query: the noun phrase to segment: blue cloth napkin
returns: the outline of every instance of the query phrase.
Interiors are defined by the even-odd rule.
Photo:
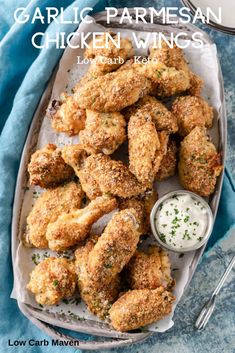
[[[12,207],[16,178],[22,151],[29,126],[36,107],[56,64],[63,51],[53,48],[39,51],[31,46],[30,38],[34,32],[38,31],[54,33],[57,29],[57,25],[53,23],[49,25],[15,24],[0,43],[0,80],[1,84],[0,91],[0,109],[1,115],[0,124],[2,131],[0,139],[0,245],[0,267],[1,271],[0,292],[0,345],[6,352],[8,339],[27,339],[31,338],[42,339],[46,336],[36,328],[22,315],[18,309],[16,301],[10,299],[13,281],[12,276],[10,244]],[[234,182],[226,169],[221,200],[214,230],[209,245],[211,246],[234,226],[235,220],[234,206],[235,202]],[[57,0],[56,7],[66,7],[66,18],[72,18],[72,6],[77,6],[81,8],[87,6],[93,7],[95,11],[100,11],[106,6],[106,1],[86,0],[82,2],[77,0],[72,5],[70,0]],[[48,0],[42,1],[32,1],[28,4],[27,12],[32,14],[38,5],[44,13],[46,6],[56,6]],[[27,347],[24,352],[40,352],[52,349],[45,347]],[[70,32],[74,30],[76,25],[60,25],[60,31]],[[10,347],[8,351],[23,352],[23,348]],[[56,352],[62,352],[63,348],[57,347]],[[73,352],[74,349],[65,348],[67,352]],[[3,8],[1,7],[0,15]]]

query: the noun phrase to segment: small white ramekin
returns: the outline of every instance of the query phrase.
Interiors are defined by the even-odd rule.
[[[175,190],[177,191],[170,192],[161,197],[155,204],[151,212],[150,217],[150,221],[152,232],[154,236],[160,245],[165,248],[174,252],[180,253],[185,252],[189,252],[198,249],[207,242],[210,236],[213,229],[214,219],[210,206],[208,204],[203,198],[192,192],[184,190]],[[202,240],[193,246],[185,248],[182,248],[178,249],[170,245],[163,242],[162,241],[159,236],[157,228],[155,222],[155,217],[159,207],[162,203],[163,202],[168,199],[175,195],[186,195],[189,194],[196,200],[200,202],[206,208],[208,216],[208,221],[207,228]]]

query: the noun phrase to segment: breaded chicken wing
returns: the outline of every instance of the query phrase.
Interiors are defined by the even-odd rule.
[[[159,287],[156,289],[146,289],[132,290],[127,292],[118,299],[112,306],[110,310],[110,315],[111,323],[114,328],[119,331],[128,331],[136,329],[156,321],[160,320],[167,315],[172,311],[172,303],[174,302],[175,298],[171,293],[164,289],[164,287]]]
[[[126,137],[126,133],[125,129],[126,123],[123,115],[118,112],[112,113],[101,113],[94,111],[86,110],[86,114],[87,118],[86,120],[85,129],[80,132],[79,136],[80,142],[89,153],[97,153],[101,152],[105,154],[111,154],[125,141]]]
[[[177,119],[161,102],[154,97],[147,95],[146,96],[137,101],[135,104],[125,109],[123,113],[126,119],[129,120],[130,116],[136,114],[138,111],[138,114],[151,116],[152,119],[155,124],[156,130],[159,131],[165,130],[169,132],[169,133],[173,133],[177,132],[178,128]]]
[[[100,319],[104,320],[108,317],[110,308],[113,303],[117,298],[120,291],[120,280],[118,275],[107,285],[100,284],[94,282],[88,271],[87,265],[90,251],[92,250],[96,242],[97,242],[98,236],[92,236],[92,238],[89,238],[84,246],[79,247],[75,252],[75,265],[76,271],[78,278],[78,286],[80,293],[81,297],[87,305],[89,310],[95,315],[97,315]]]
[[[222,170],[221,159],[220,154],[216,150],[215,146],[208,139],[205,128],[201,127],[195,127],[184,139],[181,143],[179,159],[179,165],[178,165],[180,181],[184,188],[205,197],[213,193],[215,188],[217,178],[220,174]]]
[[[213,109],[203,98],[194,96],[182,96],[184,97],[179,97],[173,102],[172,109],[173,114],[176,116],[178,122],[179,128],[179,133],[181,136],[185,136],[189,134],[196,126],[209,128],[212,126],[213,118]]]
[[[136,114],[131,116],[128,125],[129,167],[131,172],[135,175],[139,182],[144,183],[147,187],[151,187],[152,184],[157,171],[154,167],[155,165],[156,154],[160,147],[160,143],[157,131],[151,117],[148,113],[143,114],[137,110]]]
[[[128,106],[136,102],[140,98],[149,92],[151,84],[148,79],[134,70],[130,69],[131,70],[118,71],[104,75],[86,83],[80,87],[76,87],[74,95],[75,100],[81,108],[86,109],[95,110],[101,112],[114,112],[119,111]]]
[[[164,155],[160,165],[160,167],[157,173],[155,178],[157,181],[161,181],[166,179],[176,174],[177,169],[178,151],[177,143],[172,139],[169,139],[167,146],[167,150],[165,155]]]
[[[151,81],[151,89],[147,90],[153,95],[162,96],[170,96],[184,92],[190,88],[190,77],[189,73],[182,70],[178,70],[173,67],[168,67],[164,64],[159,62],[154,61],[150,61],[143,64],[136,63],[132,65],[137,74],[138,73]]]
[[[67,213],[73,210],[81,207],[83,194],[80,184],[74,182],[70,182],[70,183],[48,190],[41,194],[27,218],[26,235],[26,241],[34,246],[38,248],[48,248],[48,242],[46,238],[46,233],[48,224],[56,221],[59,216],[63,213]]]
[[[167,147],[169,139],[169,136],[167,132],[165,131],[160,131],[158,134],[160,143],[160,147],[156,152],[155,160],[154,165],[154,169],[157,173],[159,169],[160,169],[162,161],[167,152]],[[155,175],[156,177],[156,174]]]
[[[79,133],[85,127],[86,113],[84,109],[80,109],[78,105],[74,100],[72,96],[68,96],[66,93],[62,93],[59,100],[53,100],[50,105],[47,111],[47,115],[51,120],[52,128],[58,132],[62,132],[66,133],[71,136]]]
[[[136,251],[133,257],[132,257],[125,270],[125,274],[128,283],[131,289],[154,289],[160,286],[164,286],[165,288],[169,289],[173,286],[173,281],[171,276],[170,263],[167,253],[162,249],[153,245],[149,247],[147,252],[140,251]]]
[[[172,49],[166,42],[162,41],[158,47],[154,47],[150,48],[150,52],[149,59],[156,60],[164,64],[168,67],[173,67],[178,70],[182,70],[189,76],[190,82],[189,92],[193,95],[200,95],[200,92],[203,85],[203,80],[198,76],[191,71],[187,63],[182,50],[175,43]]]
[[[54,305],[58,303],[61,299],[70,297],[74,294],[77,280],[76,276],[74,263],[64,258],[56,258],[52,257],[44,260],[35,267],[30,276],[30,280],[26,288],[31,291],[35,295],[35,299],[39,304],[44,305]]]
[[[138,223],[138,215],[134,209],[125,209],[114,214],[114,215],[106,227],[103,233],[98,240],[93,249],[89,254],[88,267],[89,272],[95,282],[105,285],[108,285],[117,275],[129,261],[136,249],[140,234],[140,226]]]
[[[95,46],[94,45],[92,40],[89,44],[89,48],[85,49],[84,57],[89,59],[93,59],[93,62],[90,67],[89,71],[97,74],[102,73],[107,73],[116,70],[121,64],[134,55],[134,50],[131,41],[127,38],[120,37],[120,42],[118,43],[118,37],[115,33],[108,33],[112,36],[113,40],[108,36],[106,32],[96,37],[96,41],[99,40],[99,44]],[[119,44],[117,48],[117,43]]]
[[[148,231],[150,226],[150,214],[152,209],[154,205],[157,200],[158,195],[155,189],[149,189],[142,194],[138,196],[119,200],[119,209],[121,210],[129,208],[134,208],[136,212],[138,220],[138,222],[140,225],[140,233],[145,235]]]
[[[65,163],[61,156],[60,150],[53,144],[48,144],[42,149],[35,152],[31,157],[30,162],[28,166],[28,170],[30,177],[30,185],[38,185],[44,188],[49,188],[64,182],[69,179],[74,175],[74,171],[70,166]]]
[[[102,197],[99,197],[89,203],[85,208],[76,210],[69,213],[64,213],[59,216],[55,222],[49,224],[47,229],[46,236],[50,249],[56,251],[62,251],[71,247],[77,244],[86,238],[91,229],[92,225],[100,218],[105,214],[110,212],[117,207],[116,199],[105,196]]]
[[[95,199],[97,197],[102,195],[100,188],[93,175],[93,167],[90,163],[86,163],[86,158],[88,157],[87,153],[84,148],[81,144],[76,144],[78,145],[64,146],[61,150],[62,156],[66,163],[71,166],[74,170],[79,179],[82,186],[83,191],[86,193],[87,197],[91,200]]]
[[[109,156],[104,155],[100,153],[86,157],[86,153],[81,145],[76,145],[72,146],[67,146],[62,149],[62,155],[65,161],[74,168],[76,174],[79,178],[82,186],[82,188],[89,198],[92,199],[103,194],[110,194],[125,198],[138,195],[145,191],[146,187],[138,182],[136,178],[121,161],[112,160]]]
[[[99,187],[102,193],[110,194],[124,198],[126,198],[138,195],[145,191],[146,185],[139,183],[135,176],[130,172],[127,166],[120,161],[113,160],[108,156],[101,154],[92,155],[87,158],[85,162],[85,166],[91,171],[91,175],[95,180]]]

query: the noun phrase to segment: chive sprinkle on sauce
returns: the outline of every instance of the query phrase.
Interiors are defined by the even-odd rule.
[[[195,199],[190,195],[183,195],[174,195],[162,202],[158,208],[155,219],[155,225],[159,235],[159,237],[163,243],[167,244],[179,250],[190,248],[202,241],[206,233],[209,220],[209,215],[207,210],[201,202]]]

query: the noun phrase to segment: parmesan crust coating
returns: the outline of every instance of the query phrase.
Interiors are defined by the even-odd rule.
[[[53,100],[50,105],[47,111],[47,115],[51,120],[52,127],[55,131],[67,133],[70,136],[78,134],[78,133],[85,128],[86,113],[84,109],[80,109],[78,105],[74,100],[72,96],[67,95],[66,93],[62,93],[59,100]]]
[[[86,110],[86,114],[87,118],[86,120],[85,129],[80,132],[79,136],[80,142],[89,153],[97,153],[101,152],[105,154],[111,154],[125,141],[126,137],[126,130],[125,132],[126,123],[123,115],[118,112],[112,113],[101,113],[94,111]]]
[[[179,128],[179,133],[181,136],[185,136],[189,134],[196,126],[209,128],[212,127],[213,119],[213,109],[203,98],[194,96],[185,96],[183,97],[178,97],[174,102],[172,106],[172,110],[173,114],[177,117]]]
[[[48,242],[46,238],[46,233],[48,224],[56,221],[59,216],[63,213],[67,213],[72,211],[81,207],[83,194],[80,184],[74,182],[70,182],[70,183],[48,190],[41,194],[27,218],[26,235],[26,239],[29,243],[38,248],[48,248]]]
[[[190,77],[189,73],[182,70],[178,70],[173,67],[167,67],[166,65],[156,61],[150,61],[144,64],[135,63],[133,66],[134,70],[151,81],[151,88],[149,91],[152,95],[163,96],[170,96],[184,92],[190,88]]]
[[[215,188],[217,178],[220,174],[222,170],[221,157],[219,153],[217,153],[215,146],[208,139],[205,128],[197,127],[191,131],[189,135],[185,137],[183,141],[181,142],[179,158],[179,165],[178,165],[180,181],[184,188],[205,197],[213,193]]]
[[[154,205],[157,200],[158,196],[155,190],[156,189],[149,189],[142,194],[136,197],[133,197],[125,199],[120,199],[119,202],[119,209],[121,210],[129,208],[131,208],[135,209],[138,222],[140,226],[140,232],[141,234],[145,234],[149,231],[150,225],[150,214],[152,209]]]
[[[62,156],[66,163],[71,166],[74,170],[80,181],[83,190],[86,194],[89,199],[92,200],[102,195],[100,188],[93,175],[93,165],[86,161],[87,156],[87,152],[85,151],[83,146],[79,144],[75,145],[69,146],[64,146],[61,150]]]
[[[140,98],[149,92],[151,84],[149,80],[134,70],[128,70],[113,72],[97,78],[84,84],[81,88],[80,86],[75,89],[74,98],[75,100],[81,108],[86,109],[95,110],[101,112],[116,112],[136,102]]]
[[[135,175],[139,182],[144,183],[147,187],[151,187],[153,181],[157,171],[155,168],[155,161],[157,152],[160,147],[160,143],[154,122],[152,120],[151,116],[147,114],[142,114],[137,111],[136,114],[131,116],[128,124],[129,158],[129,167],[131,172]]]
[[[173,49],[168,46],[166,42],[162,41],[160,47],[152,47],[150,50],[150,56],[149,54],[150,59],[158,61],[164,64],[168,67],[173,67],[179,70],[183,70],[189,77],[190,83],[189,90],[190,94],[195,95],[200,95],[201,90],[203,85],[203,80],[197,75],[192,72],[189,67],[184,56],[182,49],[178,47],[174,44]]]
[[[87,265],[90,251],[92,250],[96,242],[97,242],[98,236],[92,236],[92,238],[89,238],[84,246],[78,248],[75,252],[75,262],[76,272],[78,276],[78,286],[80,293],[81,297],[87,305],[90,312],[97,316],[103,320],[107,319],[112,304],[117,298],[120,291],[120,280],[118,275],[108,285],[104,285],[94,282],[88,271]]]
[[[153,245],[149,247],[147,252],[140,251],[136,251],[133,257],[132,257],[125,270],[126,277],[128,282],[131,289],[154,289],[160,286],[163,286],[168,289],[172,287],[173,280],[172,280],[170,268],[170,262],[167,253],[162,249]]]
[[[174,140],[170,139],[169,140],[167,146],[167,150],[165,155],[164,155],[159,169],[156,175],[156,179],[157,181],[161,181],[175,175],[177,170],[178,150],[177,144]]]
[[[35,295],[35,299],[39,304],[44,305],[54,305],[58,303],[61,299],[71,297],[74,293],[76,288],[76,284],[77,276],[76,276],[74,263],[64,258],[56,258],[52,257],[44,260],[35,267],[30,276],[30,280],[26,288]]]
[[[170,313],[172,310],[172,303],[174,302],[175,298],[170,292],[164,289],[164,287],[159,287],[153,290],[149,289],[145,289],[133,290],[127,292],[118,299],[112,306],[110,310],[110,317],[112,326],[117,330],[123,332],[133,330],[152,323],[152,322],[160,320]]]
[[[135,196],[145,191],[146,187],[138,182],[136,178],[129,170],[127,166],[126,166],[120,161],[113,160],[108,156],[101,154],[92,155],[87,158],[85,162],[85,166],[91,171],[91,175],[99,186],[102,193],[106,194],[110,194],[125,198]]]
[[[129,120],[130,116],[137,113],[145,116],[151,116],[154,123],[157,131],[161,131],[164,130],[170,133],[174,133],[178,131],[177,118],[158,100],[154,97],[147,95],[146,96],[137,101],[135,104],[125,109],[123,113],[126,119]]]
[[[61,156],[60,150],[53,144],[48,144],[42,149],[35,152],[31,157],[30,162],[28,166],[28,170],[30,177],[30,185],[38,185],[43,188],[49,188],[57,185],[69,179],[74,175],[74,171],[70,166],[65,163]]]
[[[129,261],[136,249],[140,234],[140,226],[138,223],[138,216],[133,208],[120,211],[115,214],[109,222],[100,238],[98,240],[93,249],[89,255],[88,266],[89,272],[95,282],[105,285],[108,285],[124,267]]]
[[[91,229],[92,225],[101,217],[105,214],[110,212],[117,207],[116,199],[105,196],[103,197],[99,197],[92,201],[85,208],[73,211],[69,213],[64,213],[58,217],[54,223],[50,223],[47,229],[46,236],[50,249],[56,251],[62,251],[71,247],[77,244],[86,238]]]
[[[89,69],[90,72],[98,74],[100,73],[107,73],[115,70],[126,60],[134,55],[134,51],[132,43],[128,38],[120,38],[120,42],[118,47],[114,44],[118,42],[118,37],[115,33],[110,33],[114,41],[107,36],[107,33],[104,33],[99,36],[99,47],[95,48],[92,40],[89,44],[89,48],[86,49],[84,55],[85,58],[94,59],[94,61],[91,65]]]
[[[65,161],[74,168],[76,174],[80,180],[82,188],[89,198],[92,199],[103,194],[110,194],[125,198],[135,196],[145,191],[146,187],[138,182],[136,178],[121,161],[112,160],[109,156],[100,153],[86,157],[86,153],[81,145],[76,145],[72,146],[67,146],[62,149],[62,155]]]

